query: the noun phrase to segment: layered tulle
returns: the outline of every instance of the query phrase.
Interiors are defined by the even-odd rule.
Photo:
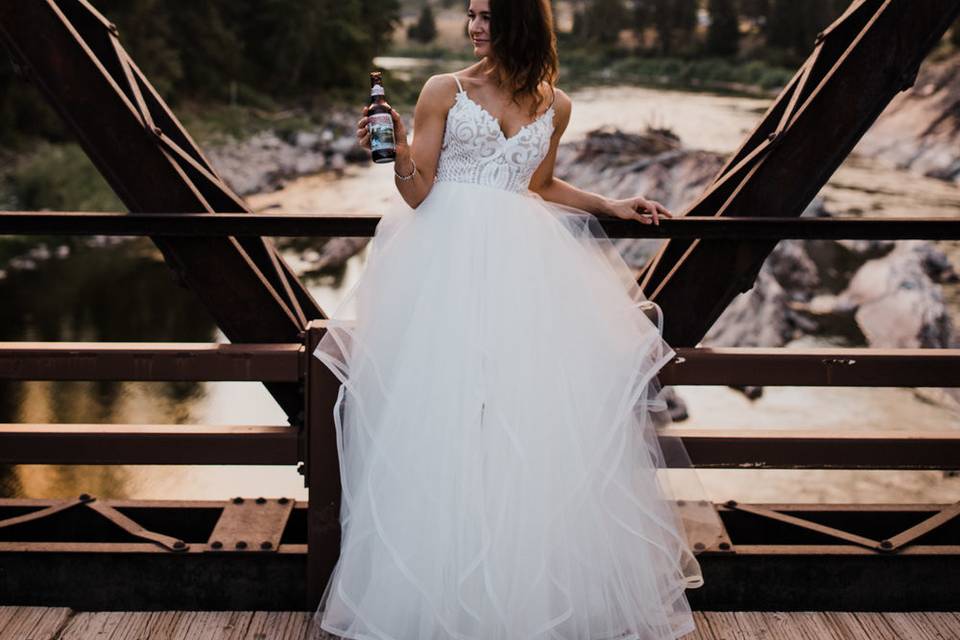
[[[329,329],[314,352],[342,381],[335,413],[342,486],[341,553],[313,620],[314,626],[343,637],[403,640],[603,640],[617,638],[652,640],[679,637],[695,628],[684,590],[704,583],[699,565],[688,544],[683,517],[714,519],[713,509],[680,509],[674,503],[676,471],[669,472],[654,419],[666,409],[655,373],[675,355],[642,307],[646,304],[630,270],[593,216],[524,194],[470,184],[438,182],[416,211],[402,205],[386,213],[378,224],[361,277],[331,317]],[[681,442],[669,440],[670,465],[690,466]]]

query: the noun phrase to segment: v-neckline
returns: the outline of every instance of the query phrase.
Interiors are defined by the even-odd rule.
[[[554,109],[553,103],[542,113],[530,122],[525,124],[518,129],[513,135],[507,136],[503,129],[501,121],[482,105],[469,96],[464,89],[460,88],[457,95],[462,95],[465,99],[471,103],[492,121],[495,125],[501,139],[506,143],[516,138],[528,128],[536,124]]]

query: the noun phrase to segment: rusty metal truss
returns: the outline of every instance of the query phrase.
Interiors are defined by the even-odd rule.
[[[684,215],[744,217],[749,216],[798,217],[898,91],[912,87],[920,64],[960,13],[960,0],[921,2],[913,0],[854,0],[840,18],[817,35],[813,50],[739,150],[730,157],[704,193],[684,211]],[[700,240],[669,240],[642,270],[638,280],[648,298],[659,304],[668,320],[663,331],[667,341],[676,346],[695,346],[738,293],[749,290],[776,241]]]
[[[179,213],[250,213],[244,202],[231,191],[120,43],[118,29],[85,0],[32,0],[28,2],[0,1],[0,37],[20,69],[43,93],[77,137],[82,147],[131,214],[175,211]],[[269,240],[261,237],[169,238],[156,236],[152,239],[182,282],[192,289],[227,337],[234,342],[297,342],[308,321],[327,317]],[[264,383],[294,423],[302,408],[301,394],[294,383]]]
[[[308,504],[285,498],[236,498],[218,501],[141,500],[103,500],[84,494],[75,499],[0,499],[0,602],[29,606],[68,606],[90,610],[232,609],[311,610],[316,603],[308,597]],[[960,600],[960,573],[957,569],[960,504],[835,504],[737,503],[712,504],[725,525],[721,533],[686,532],[706,576],[705,586],[687,593],[694,609],[729,610],[956,610]],[[705,508],[699,501],[679,504],[681,509]]]

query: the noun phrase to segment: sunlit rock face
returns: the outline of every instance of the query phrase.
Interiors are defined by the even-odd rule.
[[[913,87],[895,97],[856,147],[855,152],[872,157],[891,166],[909,170],[919,174],[960,183],[960,53],[941,60],[929,60],[922,65]]]

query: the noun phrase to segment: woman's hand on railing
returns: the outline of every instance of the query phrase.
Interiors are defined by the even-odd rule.
[[[607,208],[610,215],[623,219],[637,220],[645,224],[659,224],[660,217],[673,218],[672,213],[659,202],[636,196],[637,197],[607,201]]]

